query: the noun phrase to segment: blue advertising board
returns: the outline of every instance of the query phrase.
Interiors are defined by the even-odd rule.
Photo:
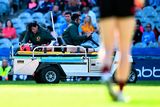
[[[142,57],[138,56],[140,57],[136,56],[138,57],[133,57],[135,63],[134,67],[136,70],[138,74],[138,80],[160,80],[160,57],[152,57],[154,56],[150,57]]]
[[[9,58],[10,54],[10,48],[0,48],[0,59],[3,58]]]
[[[137,71],[138,75],[138,80],[160,80],[160,48],[132,48],[132,53],[133,59],[135,63],[134,67]]]

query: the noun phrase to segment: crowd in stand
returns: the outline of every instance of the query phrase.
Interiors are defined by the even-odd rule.
[[[0,21],[0,47],[3,48],[3,47],[8,48],[12,46],[14,46],[16,50],[19,46],[19,43],[23,43],[25,40],[23,39],[30,37],[31,33],[36,34],[32,32],[32,27],[29,26],[32,24],[36,21],[38,27],[37,33],[39,33],[38,31],[41,31],[41,29],[45,30],[50,33],[50,34],[54,39],[57,43],[51,44],[54,45],[58,45],[58,41],[57,37],[62,36],[62,38],[67,44],[65,45],[80,45],[92,48],[95,48],[96,51],[98,51],[99,43],[99,29],[98,25],[99,15],[97,3],[97,0],[27,0],[26,3],[26,7],[20,15],[15,18],[11,19],[8,19],[8,20],[4,22]],[[142,18],[136,18],[136,20],[137,24],[136,24],[134,36],[133,41],[133,45],[135,45],[135,47],[145,47],[149,46],[154,47],[158,47],[158,42],[160,45],[160,36],[159,38],[160,30],[159,31],[160,23],[160,17],[158,13],[159,8],[160,0],[147,0],[146,3],[146,7],[143,9],[137,9],[137,13],[143,12]],[[70,37],[69,35],[67,40],[66,37],[66,30],[70,30],[70,26],[75,24],[76,23],[78,27],[78,28],[77,32],[72,32],[71,31]],[[76,33],[77,38],[81,38],[84,37],[86,38],[83,41],[79,40],[75,42],[79,44],[74,44],[75,37],[71,38],[74,34],[75,33]],[[72,20],[72,16],[77,13],[80,17],[79,18],[80,22],[77,23],[76,21]],[[27,42],[31,42],[34,44],[36,40],[39,40],[35,37],[34,41],[30,40]],[[15,7],[11,4],[15,4],[13,0],[10,1],[10,6]],[[145,12],[147,7],[148,7],[150,12],[146,13]],[[69,39],[72,39],[72,42],[67,43]],[[38,44],[43,45],[43,41],[42,43],[38,43]],[[42,36],[38,34],[38,38],[40,36],[41,39],[41,37]],[[24,0],[20,0],[18,1],[22,1]],[[152,17],[154,17],[153,21]],[[85,37],[87,34],[88,36]],[[155,21],[158,20],[158,22]],[[147,14],[150,13],[152,14]],[[153,23],[155,22],[156,24]]]
[[[8,28],[2,28],[0,43],[1,43],[0,46],[10,48],[8,47],[14,46],[17,50],[19,43],[23,43],[30,42],[35,45],[43,45],[45,40],[45,44],[51,44],[48,42],[52,42],[52,45],[58,45],[57,37],[62,37],[66,43],[66,45],[80,45],[85,46],[91,48],[95,48],[94,51],[98,51],[99,43],[99,30],[97,22],[98,21],[97,19],[98,15],[95,15],[99,12],[96,13],[92,11],[96,6],[97,8],[97,1],[95,0],[38,0],[40,1],[34,0],[28,0],[27,4],[27,8],[16,18],[9,20],[7,20],[6,27]],[[55,44],[52,40],[49,40],[51,37],[48,36],[53,36]],[[80,16],[78,17],[74,18],[74,16]],[[67,40],[65,34],[66,35],[68,35]],[[80,38],[83,38],[84,36],[85,38],[81,40]],[[67,18],[67,14],[68,12],[68,17],[70,18]],[[78,18],[79,22],[77,22],[77,18]],[[70,32],[64,32],[68,30]],[[66,41],[70,39],[70,42]],[[70,31],[73,29],[75,31]],[[6,35],[6,32],[10,32],[8,33]],[[2,25],[4,24],[1,21]],[[46,39],[47,36],[49,39]],[[37,29],[36,31],[34,30]],[[50,32],[49,34],[47,33]]]
[[[8,47],[14,46],[17,50],[19,43],[24,42],[23,38],[28,38],[25,36],[31,36],[27,34],[29,34],[33,33],[30,27],[29,26],[32,22],[36,21],[40,29],[43,29],[50,33],[51,37],[52,35],[55,40],[58,40],[57,37],[62,36],[62,37],[66,43],[66,38],[65,34],[65,30],[67,30],[70,25],[74,25],[73,21],[71,18],[74,14],[79,14],[80,16],[79,18],[80,22],[75,24],[79,25],[78,26],[77,37],[82,37],[85,35],[89,35],[83,40],[78,44],[72,43],[68,43],[65,45],[77,45],[88,46],[92,48],[95,48],[97,52],[98,51],[99,43],[99,29],[98,25],[99,15],[97,4],[97,0],[27,0],[26,3],[26,7],[20,15],[10,20],[10,19],[3,23],[2,20],[0,24],[1,29],[0,38],[0,46],[10,48]],[[136,18],[137,24],[135,28],[135,32],[133,40],[133,45],[138,46],[143,46],[145,47],[151,44],[151,43],[155,43],[155,47],[160,41],[159,32],[158,26],[152,25],[154,23],[151,21],[145,22],[145,26],[143,23],[143,17],[142,19]],[[147,0],[146,5],[146,6],[151,7],[151,6],[156,10],[159,6],[159,0]],[[71,17],[70,18],[69,22],[67,18],[67,17]],[[143,9],[137,9],[138,12]],[[54,43],[54,45],[58,45],[58,43]],[[67,16],[67,12],[68,14],[70,16]],[[30,42],[34,42],[32,41],[27,41]],[[37,43],[40,44],[44,44],[42,43]],[[76,32],[72,32],[73,34]]]
[[[133,45],[134,43],[135,47],[143,47],[141,48],[148,47],[160,47],[160,0],[146,0],[146,4],[145,4],[146,6],[142,9],[137,9],[136,12],[135,16],[136,20],[136,24],[134,36],[133,41]]]

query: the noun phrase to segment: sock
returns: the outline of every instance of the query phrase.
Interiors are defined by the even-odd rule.
[[[121,81],[119,83],[119,90],[122,92],[125,85],[125,82]]]
[[[102,73],[106,73],[110,71],[109,67],[107,66],[105,66],[101,69]]]

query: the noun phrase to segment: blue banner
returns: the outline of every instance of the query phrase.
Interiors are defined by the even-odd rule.
[[[133,57],[135,63],[134,67],[137,71],[138,75],[138,80],[160,80],[160,57]]]

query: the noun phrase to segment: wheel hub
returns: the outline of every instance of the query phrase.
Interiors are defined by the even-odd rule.
[[[49,82],[54,82],[56,78],[56,73],[53,71],[48,71],[45,76],[46,80]]]
[[[131,73],[129,77],[130,82],[131,81],[134,81],[135,79],[136,78],[134,73]]]

